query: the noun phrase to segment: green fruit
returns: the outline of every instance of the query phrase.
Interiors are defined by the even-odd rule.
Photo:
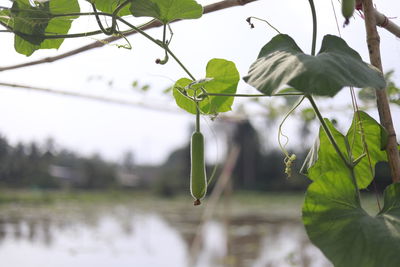
[[[201,132],[196,132],[192,133],[191,142],[191,163],[190,184],[191,194],[195,200],[194,205],[199,205],[201,204],[200,200],[206,195],[207,187],[207,181],[205,168],[204,147],[204,138]]]
[[[345,25],[349,24],[349,18],[352,17],[355,9],[355,0],[342,0],[342,14],[346,20],[345,21]]]

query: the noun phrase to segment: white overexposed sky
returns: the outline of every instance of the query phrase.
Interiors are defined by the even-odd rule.
[[[137,163],[158,163],[163,161],[170,151],[188,142],[190,123],[194,122],[194,117],[175,107],[172,96],[160,93],[185,74],[172,59],[165,66],[155,65],[155,59],[163,56],[163,51],[140,35],[134,35],[129,38],[133,48],[129,50],[109,45],[52,63],[2,72],[0,72],[0,81],[54,89],[78,92],[140,102],[159,107],[162,111],[145,108],[122,106],[69,97],[12,88],[0,87],[0,132],[12,142],[33,140],[40,141],[51,135],[60,146],[76,150],[83,154],[99,153],[109,159],[120,159],[122,153],[129,150],[134,152]],[[201,19],[184,21],[172,24],[174,35],[171,48],[198,79],[204,76],[206,63],[213,58],[223,58],[235,62],[241,76],[245,75],[250,65],[256,58],[260,48],[276,34],[265,24],[255,21],[256,28],[251,30],[245,19],[251,15],[268,20],[283,33],[290,34],[304,51],[310,51],[312,25],[308,0],[288,0],[280,1],[260,0],[244,6],[231,8],[205,15]],[[0,66],[6,66],[59,54],[103,38],[102,36],[65,40],[60,50],[41,50],[28,57],[15,53],[13,46],[13,36],[8,33],[0,33]],[[365,61],[369,61],[363,20],[356,14],[349,27],[343,28],[339,2],[334,0],[342,36],[348,44],[359,52]],[[400,40],[384,30],[380,28],[382,59],[385,70],[395,69],[395,82],[400,83]],[[318,46],[325,34],[338,34],[331,1],[315,0],[318,17]],[[378,0],[374,2],[380,11],[400,24],[400,2],[385,0]],[[71,32],[81,32],[96,29],[95,18],[84,17],[74,21]],[[135,92],[131,85],[136,79],[141,85],[150,84],[151,91],[143,94]],[[341,103],[349,99],[347,92],[342,92],[333,100]],[[241,81],[238,92],[257,92]],[[203,129],[213,138],[213,125],[210,121]],[[161,27],[147,32],[161,39]],[[80,1],[82,10],[90,9],[86,1]],[[0,6],[10,6],[10,0],[0,0]],[[202,0],[199,4],[206,5],[217,1]],[[217,150],[214,139],[209,150]],[[271,134],[275,137],[278,129],[270,129]],[[399,113],[395,112],[394,118],[395,124]],[[290,135],[290,122],[286,132]],[[125,44],[122,39],[116,44]]]

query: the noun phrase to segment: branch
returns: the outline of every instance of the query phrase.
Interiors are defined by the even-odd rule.
[[[396,136],[392,118],[386,89],[378,89],[380,90],[375,90],[377,99],[377,106],[381,123],[386,129],[388,133],[388,141],[386,149],[393,182],[400,182],[400,159]],[[377,22],[376,12],[372,0],[363,0],[363,7],[365,19],[365,24],[367,37],[367,41],[370,59],[371,64],[376,67],[383,73],[380,50],[380,38],[376,28]]]
[[[76,55],[89,50],[97,48],[102,47],[106,44],[113,42],[122,38],[122,36],[112,36],[89,44],[59,55],[51,57],[47,57],[42,59],[14,65],[2,67],[0,67],[0,72],[3,71],[21,68],[45,63],[49,63],[63,59],[72,56]],[[225,0],[212,4],[208,5],[204,7],[204,14],[210,13],[216,11],[236,6],[241,6],[259,0]],[[163,25],[160,21],[154,21],[141,28],[143,30],[147,30],[153,28],[159,27]],[[137,34],[137,30],[124,34],[125,37],[130,35]],[[176,20],[174,23],[181,20]]]
[[[378,11],[377,11],[376,7],[375,9],[374,7],[372,12],[374,17],[375,17],[376,25],[383,28],[387,30],[396,36],[400,38],[400,27],[392,21],[386,16]],[[357,0],[357,10],[363,11],[363,0]]]
[[[396,36],[400,38],[400,27],[389,19],[386,16],[375,9],[374,8],[375,21],[376,19],[377,26],[384,28]]]

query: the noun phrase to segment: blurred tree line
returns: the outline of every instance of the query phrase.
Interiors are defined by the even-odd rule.
[[[43,144],[32,142],[26,144],[20,143],[14,146],[10,145],[5,137],[0,136],[0,187],[15,188],[70,189],[110,189],[125,188],[150,190],[164,196],[169,196],[187,191],[189,187],[190,159],[190,148],[188,143],[183,147],[172,152],[164,163],[158,166],[143,166],[135,165],[133,153],[127,152],[120,163],[106,161],[98,155],[84,157],[66,149],[58,150],[54,148],[54,143],[50,138]],[[278,149],[264,149],[258,133],[248,120],[243,120],[223,124],[219,130],[226,135],[226,140],[228,148],[235,144],[240,147],[240,153],[232,177],[233,190],[283,191],[303,191],[310,182],[307,178],[299,173],[300,168],[308,151],[295,151],[297,158],[292,167],[292,177],[285,175],[284,154]],[[377,171],[376,187],[381,191],[390,181],[387,164],[378,164]],[[209,165],[207,172],[209,176],[215,166]],[[223,167],[219,166],[215,181]]]
[[[94,155],[90,157],[83,157],[71,151],[64,149],[58,152],[54,149],[54,142],[49,138],[44,145],[32,142],[26,144],[20,143],[12,147],[4,136],[0,136],[0,186],[12,188],[36,188],[51,189],[60,188],[65,186],[77,188],[88,189],[109,188],[115,185],[116,164],[104,161],[99,155]]]

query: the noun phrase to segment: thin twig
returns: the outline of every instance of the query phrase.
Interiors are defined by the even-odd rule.
[[[0,67],[0,72],[3,71],[21,68],[46,63],[50,63],[56,61],[88,51],[97,48],[102,47],[107,44],[113,42],[122,38],[122,36],[113,36],[106,38],[78,48],[52,57],[47,57],[42,59],[19,64],[4,67]],[[236,6],[246,5],[246,4],[259,0],[226,0],[211,4],[204,7],[204,14],[210,13],[216,11]],[[147,30],[153,28],[159,27],[163,25],[160,21],[154,21],[141,28],[143,30]],[[135,34],[138,32],[133,30],[134,31],[124,34],[125,37],[131,35]],[[177,20],[173,22],[181,21]]]

